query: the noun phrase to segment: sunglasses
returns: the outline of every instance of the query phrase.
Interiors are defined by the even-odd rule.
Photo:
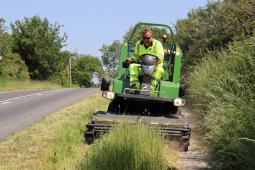
[[[152,37],[143,37],[144,40],[148,40]]]

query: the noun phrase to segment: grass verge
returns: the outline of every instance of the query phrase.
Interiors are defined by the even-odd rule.
[[[83,138],[83,131],[86,123],[96,110],[105,110],[108,102],[105,98],[104,100],[98,92],[84,99],[77,103],[70,106],[63,110],[49,114],[41,121],[34,124],[21,132],[17,133],[5,140],[0,142],[0,169],[71,169],[75,169],[77,165],[85,155],[85,151],[87,150],[87,145],[84,145]]]
[[[0,78],[0,91],[18,90],[21,89],[52,89],[59,88],[62,86],[57,84],[56,83],[44,81],[38,81],[26,80],[22,81],[6,79]]]
[[[169,165],[169,162],[167,162],[166,155],[169,154],[163,137],[157,134],[153,130],[141,125],[132,125],[125,123],[123,123],[116,128],[110,133],[102,137],[102,139],[96,141],[92,146],[86,156],[84,163],[79,169],[102,170],[160,170],[167,169]],[[172,158],[177,157],[177,155],[172,152]],[[172,164],[169,166],[174,167],[174,165]]]

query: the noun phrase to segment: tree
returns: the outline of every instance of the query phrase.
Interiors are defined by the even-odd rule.
[[[89,55],[81,55],[73,61],[72,70],[72,81],[74,84],[78,84],[82,87],[91,87],[94,83],[93,84],[94,79],[98,79],[99,80],[102,74],[102,68],[100,62],[101,61],[97,58]]]
[[[5,55],[4,55],[2,60],[0,60],[0,77],[3,78],[8,79],[25,80],[29,78],[28,69],[26,65],[23,60],[22,60],[20,55],[16,53],[9,53]]]
[[[120,41],[116,40],[110,45],[107,45],[103,44],[102,48],[99,50],[102,54],[101,58],[102,58],[103,65],[107,70],[110,74],[110,75],[114,75],[115,71],[116,72],[118,64],[118,60],[120,55],[120,51],[121,45]]]
[[[1,35],[4,31],[5,30],[4,27],[5,20],[2,18],[0,18],[0,33]]]
[[[0,32],[0,56],[4,56],[10,53],[12,53],[12,47],[13,43],[12,45],[12,40],[11,36],[7,33],[6,32],[2,32],[1,34]]]
[[[12,32],[12,37],[14,41],[14,51],[20,54],[27,65],[30,75],[31,79],[44,80],[48,80],[54,78],[59,71],[63,68],[61,66],[64,61],[60,53],[61,48],[64,47],[67,37],[65,33],[62,37],[60,34],[60,28],[61,26],[57,23],[51,25],[46,18],[42,19],[38,16],[34,16],[30,18],[25,17],[23,21],[18,20],[13,24],[11,24]]]
[[[228,44],[232,42],[236,39],[241,39],[244,37],[252,36],[254,34],[255,26],[255,17],[254,13],[255,1],[253,0],[226,0],[222,1],[212,1],[208,3],[206,7],[193,10],[189,13],[187,19],[182,19],[177,21],[176,28],[177,34],[177,38],[185,54],[185,65],[192,65],[200,61],[204,54],[210,51],[220,50],[227,47]]]
[[[67,80],[68,76],[68,70],[69,62],[69,58],[74,55],[74,54],[69,51],[61,51],[59,55],[60,60],[64,62],[60,62],[58,68],[59,69],[54,76],[51,77],[51,79],[58,83],[61,83],[59,84],[63,85],[67,86],[68,84]]]
[[[0,18],[0,54],[1,58],[0,63],[0,77],[2,78],[9,79],[9,78],[13,79],[22,80],[27,79],[29,78],[28,73],[28,69],[26,65],[19,54],[15,53],[12,53],[13,42],[11,36],[6,32],[5,32],[4,21],[5,20]]]

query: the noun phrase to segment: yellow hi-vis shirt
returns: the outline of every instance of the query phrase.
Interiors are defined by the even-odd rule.
[[[160,41],[153,39],[152,41],[152,45],[150,46],[146,49],[143,43],[140,43],[143,41],[138,41],[136,45],[134,53],[134,57],[132,57],[133,61],[138,62],[140,60],[139,57],[141,55],[146,54],[150,54],[155,55],[159,58],[160,62],[158,65],[163,65],[164,50],[162,45]]]

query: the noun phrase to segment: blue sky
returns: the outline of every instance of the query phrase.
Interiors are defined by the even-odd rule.
[[[127,1],[119,0],[90,0],[92,1],[80,0],[67,1],[61,0],[6,0],[1,2],[0,11],[0,16],[6,20],[6,25],[10,32],[9,24],[17,20],[21,20],[25,17],[30,17],[34,15],[38,15],[43,18],[45,17],[52,23],[57,22],[62,25],[61,32],[67,33],[68,37],[66,50],[75,51],[81,54],[89,54],[100,57],[100,52],[98,51],[102,46],[104,44],[111,44],[115,40],[122,40],[123,36],[128,29],[139,21],[148,22],[152,22],[171,25],[175,23],[177,19],[185,18],[188,12],[193,8],[206,6],[207,0],[125,0]]]

